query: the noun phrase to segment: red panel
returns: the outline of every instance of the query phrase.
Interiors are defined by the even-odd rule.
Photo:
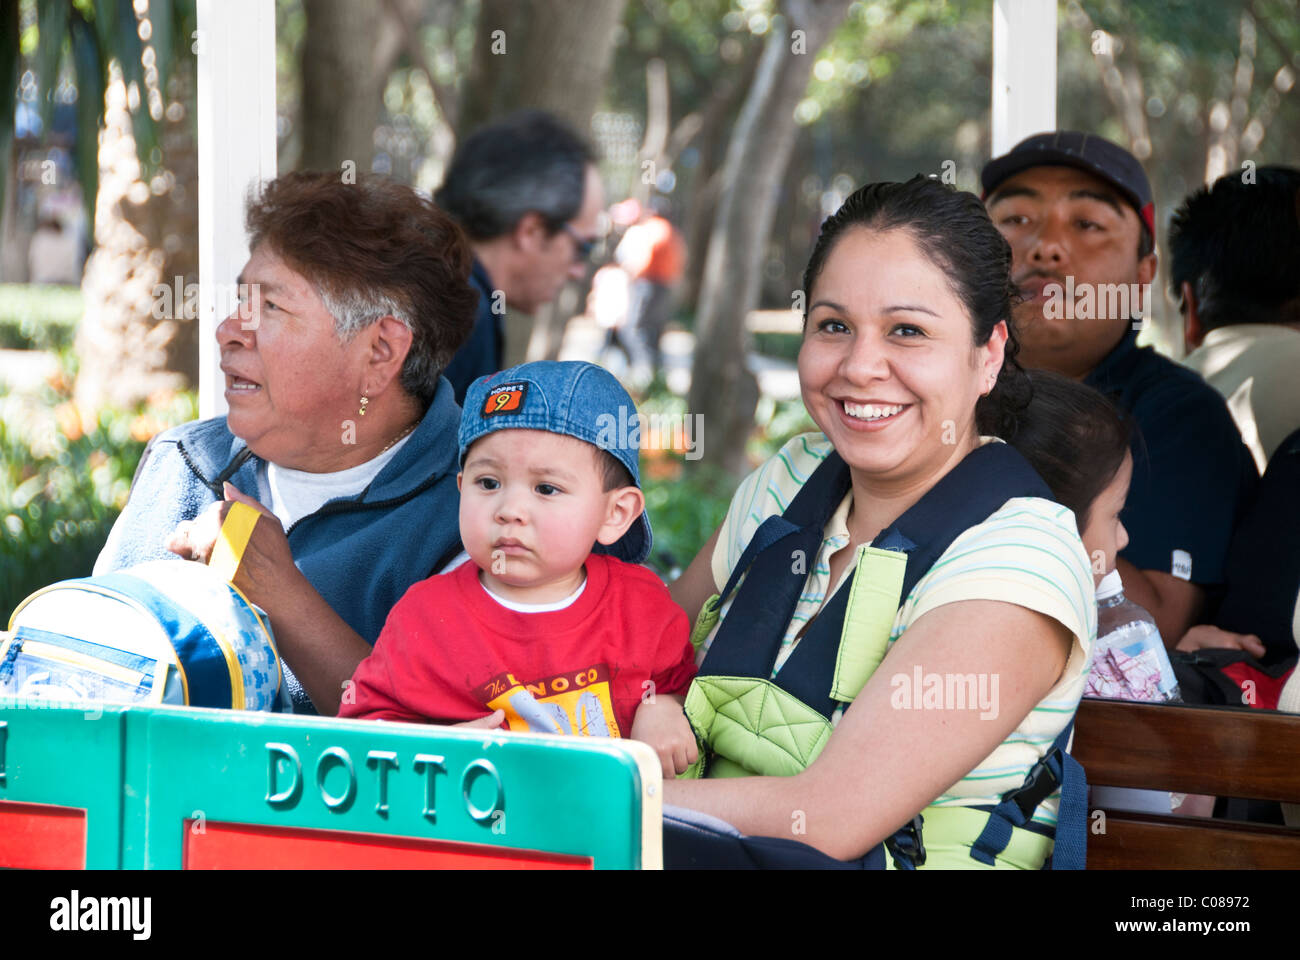
[[[187,819],[184,865],[186,869],[592,869],[592,858],[414,838],[308,828],[290,828],[243,824],[206,822],[203,833],[194,833]]]
[[[86,869],[86,813],[84,809],[41,804],[0,801],[0,868],[29,869]]]

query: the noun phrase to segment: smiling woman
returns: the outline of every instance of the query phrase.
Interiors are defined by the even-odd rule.
[[[97,574],[172,555],[206,562],[233,501],[240,500],[261,511],[233,583],[270,615],[296,709],[335,714],[347,680],[377,637],[388,612],[409,586],[437,571],[460,550],[456,520],[456,430],[460,412],[442,372],[471,329],[476,296],[469,284],[471,253],[461,230],[429,201],[407,187],[372,176],[345,184],[336,173],[296,173],[274,180],[250,203],[247,220],[252,253],[238,280],[248,296],[216,329],[229,416],[191,423],[159,435],[141,460],[129,501],[96,565]]]
[[[1080,696],[1096,627],[1091,573],[1071,515],[1003,438],[1012,436],[1029,395],[1011,320],[1010,251],[977,199],[920,176],[906,183],[878,183],[861,188],[824,224],[803,280],[809,303],[799,364],[803,400],[821,433],[798,436],[742,483],[720,528],[672,590],[691,615],[704,657],[684,709],[702,739],[706,781],[668,783],[665,800],[731,822],[744,835],[800,841],[833,858],[883,867],[886,846],[898,867],[1040,867],[1052,852],[1059,813],[1077,836],[1083,811],[1061,809],[1057,756]],[[666,833],[665,863],[707,866],[711,853]],[[939,697],[898,698],[895,692],[919,676],[939,678]],[[996,691],[995,703],[955,694],[972,689]],[[997,807],[1012,792],[1028,818]]]

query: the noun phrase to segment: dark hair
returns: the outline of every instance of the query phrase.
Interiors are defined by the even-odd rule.
[[[1091,387],[1056,373],[1043,370],[1030,370],[1027,375],[1032,388],[1032,400],[1021,415],[1019,430],[1010,442],[1024,457],[1050,488],[1057,501],[1074,512],[1080,533],[1086,528],[1092,504],[1117,474],[1130,447],[1132,425],[1106,397]]]
[[[1187,196],[1172,218],[1169,243],[1171,252],[1170,290],[1176,300],[1181,300],[1183,283],[1189,283],[1197,297],[1199,323],[1205,331],[1240,323],[1300,322],[1300,170],[1281,166],[1258,167],[1254,183],[1243,183],[1241,173],[1231,173]]]
[[[864,185],[847,198],[837,212],[824,221],[803,277],[805,326],[812,289],[833,248],[847,229],[861,227],[878,231],[902,230],[912,237],[924,255],[948,277],[951,289],[971,316],[973,342],[977,347],[986,344],[998,322],[1005,322],[1008,333],[1004,360],[994,390],[976,403],[976,425],[979,432],[1009,439],[1015,433],[1018,414],[1029,401],[1029,384],[1016,358],[1019,346],[1012,315],[1012,300],[1019,295],[1011,280],[1012,250],[991,220],[982,202],[975,196],[920,174],[905,183],[883,182]]]
[[[347,339],[387,314],[396,317],[412,331],[412,342],[400,374],[400,386],[426,408],[435,393],[440,376],[472,329],[478,294],[468,283],[473,258],[464,234],[450,217],[409,187],[378,176],[361,173],[354,183],[344,183],[337,172],[296,172],[266,183],[260,195],[250,196],[246,219],[250,250],[265,244],[314,286],[334,319],[339,338]]]
[[[596,447],[596,464],[602,480],[602,491],[607,492],[623,487],[636,485],[627,467],[611,452]]]
[[[1139,260],[1151,254],[1155,250],[1153,237],[1145,222],[1139,217],[1139,231],[1140,231],[1137,254]]]
[[[587,165],[595,163],[593,151],[573,130],[549,114],[536,110],[526,110],[479,129],[462,142],[455,151],[441,187],[434,194],[435,202],[453,216],[474,241],[488,240],[510,232],[528,212],[538,212],[552,235],[577,215],[583,203]]]

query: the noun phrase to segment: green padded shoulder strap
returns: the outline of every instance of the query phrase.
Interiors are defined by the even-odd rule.
[[[901,600],[901,593],[906,566],[906,554],[864,545],[858,548],[856,566],[842,629],[830,695],[832,699],[845,703],[851,702],[876,670],[888,650],[890,634]]]

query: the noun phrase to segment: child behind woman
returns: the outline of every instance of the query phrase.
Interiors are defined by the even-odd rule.
[[[1116,567],[1116,555],[1128,544],[1128,535],[1120,519],[1132,474],[1133,462],[1130,450],[1130,426],[1103,395],[1092,388],[1057,374],[1037,370],[1027,373],[1033,387],[1033,398],[1021,417],[1020,427],[1010,441],[1049,486],[1057,501],[1074,512],[1080,536],[1091,560],[1095,584]]]
[[[1029,371],[1034,395],[1011,442],[1049,486],[1058,502],[1072,510],[1086,551],[1091,559],[1095,585],[1116,568],[1116,554],[1128,544],[1128,536],[1119,516],[1126,500],[1133,464],[1130,448],[1130,427],[1106,398],[1090,387],[1054,373]],[[1090,803],[1100,806],[1168,814],[1175,802],[1174,812],[1189,815],[1207,815],[1214,798],[1171,796],[1168,792],[1100,787],[1092,789]],[[1084,695],[1096,696],[1091,676]],[[1100,656],[1094,643],[1094,656]]]

